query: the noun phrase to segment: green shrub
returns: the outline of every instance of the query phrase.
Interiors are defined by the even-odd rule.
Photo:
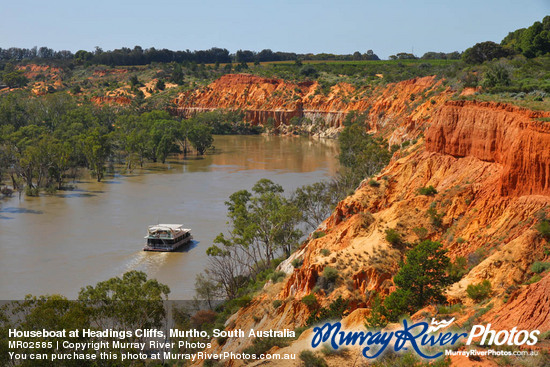
[[[275,309],[279,308],[282,304],[283,302],[280,300],[274,300],[272,303],[274,309]]]
[[[449,264],[447,271],[450,276],[453,277],[454,281],[457,281],[461,279],[468,271],[468,262],[466,258],[461,256],[456,258],[454,262]]]
[[[444,212],[440,213],[438,213],[436,209],[434,207],[430,207],[427,211],[427,213],[430,219],[431,224],[435,227],[439,228],[442,227],[443,223],[443,218],[445,214]]]
[[[35,187],[25,186],[25,195],[28,196],[39,196],[40,190],[38,187]]]
[[[550,221],[546,220],[541,220],[535,227],[543,238],[550,242]]]
[[[161,91],[165,89],[165,85],[164,81],[163,81],[160,79],[158,79],[156,83],[156,88]]]
[[[384,328],[388,323],[384,315],[386,313],[384,307],[380,298],[378,294],[376,294],[373,300],[371,308],[371,313],[365,317],[365,327],[368,329],[377,329]]]
[[[294,268],[298,268],[302,266],[303,262],[303,259],[299,259],[298,258],[294,259],[291,263],[291,264]]]
[[[331,252],[329,249],[321,249],[320,252],[323,256],[329,256]]]
[[[368,181],[368,185],[372,187],[379,187],[380,185],[381,184],[377,181],[373,179],[371,179]]]
[[[277,257],[279,258],[272,259],[270,262],[271,267],[274,269],[283,261],[286,259],[283,257]]]
[[[54,185],[50,185],[45,188],[45,192],[48,194],[55,194],[57,191],[57,187]]]
[[[330,343],[326,343],[322,345],[321,351],[324,355],[328,356],[335,355],[344,355],[348,353],[348,348],[344,347],[339,347],[338,349],[334,349]]]
[[[311,314],[306,321],[306,325],[311,325],[322,322],[326,320],[341,320],[348,309],[349,301],[342,298],[342,296],[340,296],[327,307],[323,307],[316,312]]]
[[[531,271],[538,274],[550,269],[550,262],[542,262],[536,261],[538,262],[534,262],[531,266]]]
[[[270,278],[273,283],[277,283],[280,281],[285,278],[286,274],[284,271],[276,271],[278,272],[274,272],[270,277]]]
[[[538,274],[536,274],[532,276],[526,283],[527,284],[532,284],[537,282],[541,280],[543,278]]]
[[[480,283],[476,285],[472,284],[468,285],[466,292],[471,299],[476,302],[480,302],[484,300],[489,297],[492,292],[492,288],[491,284],[489,280],[485,280]]]
[[[447,306],[441,305],[443,306],[439,306],[437,310],[438,314],[444,315],[453,314],[459,312],[461,312],[464,306],[462,304],[458,303],[453,305]]]
[[[417,190],[420,195],[433,196],[436,194],[437,194],[437,190],[431,185],[427,187],[423,187]]]
[[[323,231],[317,231],[313,233],[313,239],[315,239],[320,238],[325,236],[327,234]]]
[[[328,366],[326,362],[323,358],[308,350],[305,350],[300,353],[299,357],[302,361],[303,362],[303,366],[308,367],[328,367]]]
[[[303,303],[309,308],[315,308],[318,304],[317,298],[316,298],[314,294],[311,294],[304,296],[301,301]]]
[[[417,227],[413,228],[413,231],[418,238],[418,239],[422,241],[422,240],[426,239],[426,238],[428,234],[428,230],[424,227]]]
[[[329,266],[326,266],[323,270],[323,277],[327,279],[330,282],[335,282],[337,279],[339,275],[338,270]]]
[[[402,241],[400,233],[394,229],[386,229],[385,233],[386,233],[385,239],[391,244],[394,246],[400,246],[402,243]]]

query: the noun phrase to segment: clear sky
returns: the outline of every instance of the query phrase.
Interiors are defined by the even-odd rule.
[[[106,50],[137,45],[144,47],[167,48],[175,50],[196,50],[217,47],[227,48],[232,53],[240,49],[259,51],[265,48],[280,51],[303,53],[318,53],[323,52],[344,54],[371,49],[383,59],[398,52],[413,52],[419,56],[428,51],[462,51],[476,43],[489,40],[499,42],[510,31],[528,26],[550,14],[550,0],[282,0],[206,0],[200,1],[178,0],[16,0],[0,0],[0,48],[46,46],[56,50],[67,49],[74,52],[80,49],[92,51],[96,45]]]

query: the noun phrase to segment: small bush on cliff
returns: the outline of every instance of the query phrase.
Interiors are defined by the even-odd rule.
[[[303,362],[303,366],[308,367],[326,367],[328,366],[325,360],[320,356],[309,350],[305,350],[300,353],[299,357],[302,361]]]
[[[327,279],[330,282],[334,282],[338,279],[339,275],[338,270],[329,266],[326,266],[323,271],[323,277]]]
[[[542,262],[536,261],[538,262],[534,262],[531,266],[531,271],[535,273],[539,274],[549,269],[550,269],[550,262]]]
[[[313,309],[317,307],[318,306],[318,302],[317,299],[314,294],[311,294],[304,296],[301,301],[310,309]]]
[[[457,257],[454,262],[450,264],[447,270],[448,274],[453,277],[457,280],[462,278],[465,274],[467,274],[469,270],[468,266],[468,262],[466,258],[464,257]]]
[[[346,313],[348,308],[349,302],[348,300],[345,300],[340,296],[335,300],[327,307],[320,308],[317,312],[311,314],[307,320],[305,325],[311,325],[315,324],[320,323],[326,320],[341,320]]]
[[[422,242],[412,249],[407,254],[406,261],[402,263],[399,272],[395,275],[393,279],[397,289],[384,300],[384,306],[386,310],[386,316],[391,321],[397,321],[400,316],[406,313],[411,313],[421,308],[430,303],[444,303],[446,300],[443,294],[444,289],[449,285],[456,281],[456,278],[447,273],[450,261],[440,243],[427,240]]]
[[[284,271],[276,271],[278,272],[274,272],[270,277],[270,278],[273,283],[277,283],[280,281],[285,278],[286,274]]]
[[[323,231],[316,231],[315,233],[314,231],[312,238],[313,236],[313,239],[321,238],[325,236],[327,234]]]
[[[468,285],[466,292],[469,297],[475,302],[480,302],[484,300],[489,297],[492,292],[492,288],[491,284],[489,280],[485,280],[480,283],[475,285],[473,284]]]
[[[537,282],[541,280],[543,278],[538,274],[536,274],[532,276],[526,283],[527,284],[532,284]]]
[[[428,231],[425,227],[416,227],[412,229],[414,230],[413,231],[420,241],[427,239]]]
[[[326,343],[322,345],[321,352],[326,356],[344,356],[349,353],[349,349],[345,347],[340,347],[337,349],[332,348],[332,347],[330,343]]]
[[[431,224],[435,227],[437,228],[441,228],[443,224],[443,220],[442,220],[445,215],[444,211],[443,213],[438,213],[436,208],[434,207],[430,207],[426,212],[430,219]]]
[[[403,241],[400,234],[397,230],[393,229],[389,228],[391,229],[386,229],[385,233],[386,233],[385,239],[392,245],[396,247],[402,246],[403,242]]]
[[[303,262],[303,259],[297,259],[299,258],[295,259],[291,262],[291,264],[294,268],[298,268],[302,266]]]
[[[368,181],[368,185],[372,187],[379,187],[380,185],[381,184],[377,181],[373,179],[371,179]]]
[[[156,83],[156,85],[155,85],[158,90],[163,91],[165,88],[165,84],[163,80],[159,79],[158,79]]]
[[[437,190],[431,185],[429,186],[420,188],[418,191],[418,192],[420,195],[433,196],[436,194],[437,194]]]
[[[320,251],[321,255],[325,256],[329,256],[331,252],[329,249],[321,249]]]
[[[548,219],[544,219],[539,221],[535,228],[536,228],[540,235],[548,241],[550,242],[550,222]]]

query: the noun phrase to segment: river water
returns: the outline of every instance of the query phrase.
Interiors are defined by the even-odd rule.
[[[227,230],[225,202],[232,193],[241,189],[250,189],[256,181],[264,177],[282,185],[287,193],[299,186],[330,178],[337,169],[337,148],[334,141],[318,141],[301,138],[253,136],[216,136],[214,143],[217,151],[203,158],[171,159],[165,165],[151,164],[130,174],[113,174],[100,183],[87,178],[76,181],[74,190],[35,198],[15,197],[0,202],[0,299],[7,300],[21,299],[26,295],[61,294],[71,299],[76,298],[81,287],[92,285],[130,270],[141,270],[171,287],[170,300],[193,299],[195,275],[204,270],[207,263],[206,249],[217,235]],[[155,223],[181,223],[192,230],[194,242],[182,251],[174,253],[142,252],[147,226]]]

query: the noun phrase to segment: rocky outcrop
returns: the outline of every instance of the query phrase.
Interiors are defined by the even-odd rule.
[[[504,166],[498,183],[501,195],[550,195],[550,135],[550,124],[536,119],[550,116],[550,112],[532,111],[500,103],[461,101],[449,101],[437,112],[432,125],[426,134],[426,150],[461,157],[472,156],[484,161],[494,162]]]
[[[408,128],[418,126],[414,122],[423,121],[440,101],[439,95],[445,90],[434,77],[418,78],[378,87],[365,87],[357,88],[344,82],[333,86],[328,90],[323,91],[321,85],[313,80],[297,83],[271,78],[264,78],[247,74],[229,74],[223,76],[206,87],[180,94],[174,101],[177,113],[187,118],[198,112],[220,109],[240,110],[244,111],[246,120],[255,124],[265,124],[270,117],[274,119],[276,126],[287,125],[293,117],[304,117],[328,127],[337,128],[341,126],[347,113],[351,111],[369,112],[372,128],[377,131],[386,127],[391,119],[403,114],[407,115],[412,109],[416,112],[402,121]],[[432,93],[434,97],[428,100],[426,95]]]
[[[101,105],[105,104],[120,105],[127,105],[131,104],[132,100],[130,98],[123,96],[104,96],[100,97],[92,97],[91,100],[94,104]]]
[[[486,314],[484,319],[491,323],[493,329],[503,329],[510,330],[515,327],[520,330],[538,330],[542,333],[550,330],[550,272],[543,279],[533,284],[526,286],[511,294],[508,302]]]
[[[26,77],[30,79],[35,79],[39,75],[43,75],[45,79],[50,80],[55,80],[59,78],[62,73],[62,68],[45,65],[29,64],[27,65],[21,65],[17,66],[17,69],[23,71]]]

